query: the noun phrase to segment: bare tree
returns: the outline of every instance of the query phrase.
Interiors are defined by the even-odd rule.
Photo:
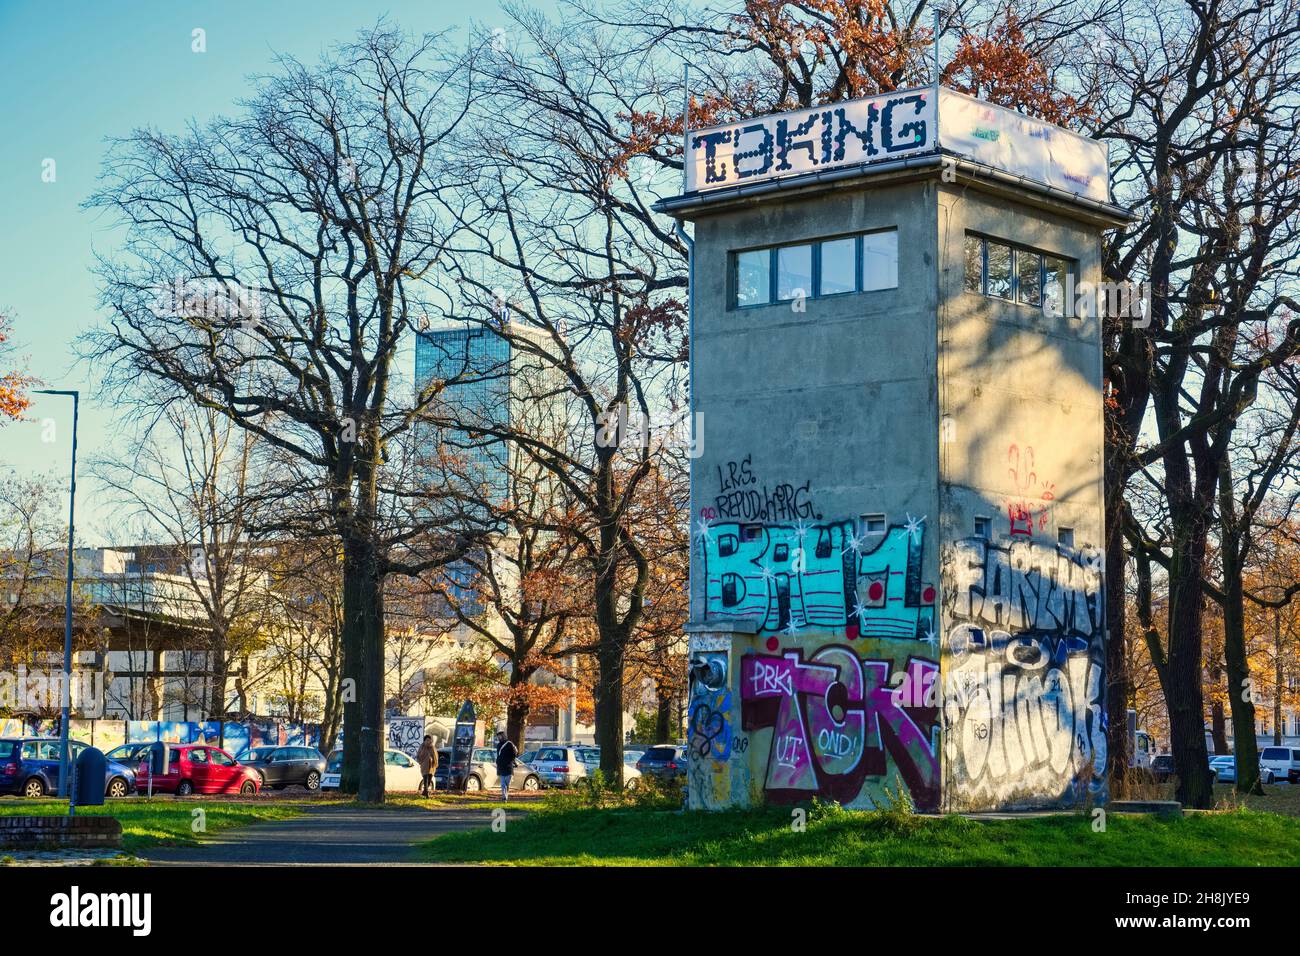
[[[1300,10],[1292,0],[1260,6],[1204,0],[1148,4],[1149,18],[1128,17],[1110,29],[1106,68],[1111,78],[1094,133],[1119,147],[1115,176],[1121,195],[1140,211],[1139,220],[1113,237],[1106,266],[1112,279],[1150,281],[1152,313],[1142,323],[1111,321],[1106,368],[1111,389],[1108,497],[1111,526],[1122,518],[1131,475],[1152,481],[1162,498],[1167,525],[1129,533],[1129,540],[1149,553],[1138,562],[1156,560],[1167,568],[1169,592],[1166,633],[1144,621],[1144,632],[1167,699],[1180,800],[1191,806],[1208,807],[1211,800],[1204,727],[1202,618],[1209,532],[1229,445],[1242,412],[1256,400],[1261,374],[1295,356],[1300,340],[1300,320],[1293,319],[1261,349],[1259,332],[1296,303],[1285,290],[1296,256],[1296,215],[1300,189],[1289,172],[1295,166]],[[1123,563],[1112,550],[1107,568],[1114,588]],[[1156,439],[1142,443],[1142,427],[1150,408]]]
[[[127,444],[125,453],[92,462],[91,471],[109,495],[128,514],[136,518],[152,540],[162,543],[174,554],[173,569],[184,578],[209,629],[209,638],[202,650],[207,692],[201,703],[207,714],[219,720],[226,711],[229,660],[246,652],[257,639],[269,611],[267,577],[252,549],[247,531],[256,523],[256,500],[249,494],[255,436],[212,408],[176,404],[166,408],[144,436]]]
[[[53,638],[62,622],[58,610],[64,602],[63,568],[66,557],[66,523],[63,493],[55,483],[46,477],[24,477],[12,471],[0,474],[0,659],[8,671],[19,665],[34,667],[40,662],[41,655],[54,649]],[[81,589],[74,591],[74,603],[84,604],[84,595]]]
[[[660,421],[681,397],[680,364],[684,359],[684,242],[649,208],[655,197],[647,182],[628,173],[629,114],[664,103],[655,65],[631,56],[607,31],[575,31],[536,14],[513,10],[512,42],[483,62],[493,93],[479,104],[463,151],[480,158],[475,179],[459,192],[461,231],[449,248],[453,285],[439,311],[507,344],[510,365],[493,373],[508,374],[522,404],[548,409],[565,427],[551,433],[491,416],[467,417],[463,410],[431,407],[430,421],[472,447],[504,443],[560,489],[567,507],[553,530],[562,547],[575,547],[589,591],[596,641],[588,649],[596,660],[595,724],[605,778],[621,785],[626,654],[641,621],[651,571],[649,555],[631,520],[635,502],[665,448],[661,440],[620,443],[611,424],[621,415],[633,422]],[[471,368],[447,379],[446,390],[484,377]],[[651,161],[646,171],[652,176],[664,169]]]
[[[121,255],[100,264],[104,301],[112,316],[86,337],[84,353],[118,394],[147,412],[186,402],[214,410],[280,455],[268,493],[316,492],[323,511],[309,514],[281,509],[277,519],[251,530],[260,534],[312,534],[327,525],[342,550],[345,751],[341,786],[367,801],[383,801],[383,583],[390,573],[416,574],[440,565],[464,547],[465,522],[449,524],[430,511],[419,528],[387,524],[410,508],[385,508],[384,462],[431,395],[394,388],[395,361],[424,305],[425,282],[457,226],[439,201],[458,175],[445,154],[448,140],[475,94],[464,57],[447,54],[437,36],[413,40],[383,25],[325,56],[316,68],[283,57],[275,74],[261,79],[239,114],[174,137],[143,129],[114,144],[90,207],[111,212],[127,231]]]

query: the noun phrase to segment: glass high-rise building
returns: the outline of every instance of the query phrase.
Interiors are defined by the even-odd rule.
[[[511,322],[503,335],[477,325],[456,325],[419,332],[416,342],[416,383],[421,390],[436,380],[446,383],[432,405],[433,417],[454,420],[459,427],[438,429],[422,424],[416,433],[429,449],[442,448],[442,457],[431,456],[425,468],[439,473],[426,475],[431,485],[447,481],[468,498],[460,507],[468,514],[490,522],[490,508],[507,506],[534,507],[548,496],[549,475],[509,442],[492,437],[489,431],[521,431],[555,441],[563,422],[562,379],[553,367],[517,342],[532,342],[544,349],[548,343],[546,332]],[[474,598],[474,576],[468,564],[459,561],[445,568],[449,592],[462,608]]]
[[[438,401],[443,413],[467,425],[481,423],[488,428],[506,428],[510,425],[511,401],[512,348],[509,340],[479,326],[466,325],[420,332],[416,341],[416,386],[424,389],[433,379],[449,382]],[[495,502],[505,502],[510,492],[509,449],[505,444],[475,431],[445,431],[440,437],[455,462],[450,466],[465,481],[482,490],[484,496]]]

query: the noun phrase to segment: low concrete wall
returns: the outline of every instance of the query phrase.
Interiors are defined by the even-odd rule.
[[[99,816],[26,816],[22,817],[0,817],[0,849],[84,849],[117,848],[121,846],[122,830],[119,821],[113,817]]]

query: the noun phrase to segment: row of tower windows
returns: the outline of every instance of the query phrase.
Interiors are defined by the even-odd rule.
[[[898,282],[898,233],[890,229],[795,244],[788,244],[733,252],[730,265],[730,300],[732,308],[746,308],[897,288]],[[1038,308],[1048,298],[1062,314],[1071,314],[1068,290],[1072,264],[1065,258],[969,232],[965,239],[965,290]]]
[[[898,238],[896,228],[882,231],[830,238],[814,242],[775,246],[733,253],[731,273],[731,301],[734,309],[896,288],[898,283]]]
[[[1041,307],[1045,298],[1055,299],[1053,303],[1061,314],[1070,314],[1067,289],[1071,266],[1069,260],[1024,247],[1016,246],[977,234],[967,233],[965,240],[965,290],[1034,307]]]

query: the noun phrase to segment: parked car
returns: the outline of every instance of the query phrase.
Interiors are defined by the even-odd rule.
[[[575,747],[578,758],[582,763],[586,772],[586,776],[590,777],[600,768],[601,760],[601,751],[600,747],[586,746]]]
[[[644,776],[665,780],[684,778],[686,774],[686,752],[684,747],[673,745],[656,745],[649,748],[637,762],[636,769]]]
[[[1292,784],[1300,783],[1300,749],[1280,746],[1269,746],[1262,748],[1260,756],[1262,773],[1266,768],[1277,780],[1285,780]],[[1272,782],[1266,779],[1265,782]]]
[[[0,739],[0,793],[13,793],[35,798],[58,792],[59,786],[61,741],[57,738],[15,738]],[[121,797],[130,794],[135,786],[136,771],[130,766],[110,758],[106,766],[105,795],[112,797]],[[70,759],[74,762],[89,746],[79,741],[69,741]]]
[[[1235,755],[1223,755],[1211,758],[1210,769],[1214,772],[1216,781],[1222,783],[1236,783],[1236,774]],[[1260,779],[1262,783],[1269,784],[1274,783],[1280,774],[1271,763],[1266,765],[1261,753],[1260,770]],[[1287,748],[1265,748],[1266,750]],[[1280,760],[1274,763],[1280,764]]]
[[[546,746],[539,748],[530,764],[544,786],[564,788],[571,787],[587,776],[587,765],[582,758],[580,751],[592,749],[563,746]]]
[[[244,750],[238,757],[240,763],[257,771],[263,788],[280,789],[293,785],[300,785],[311,791],[318,790],[326,767],[325,757],[316,748],[292,746],[261,746]]]
[[[385,792],[417,791],[422,778],[418,765],[414,759],[404,752],[385,748],[384,758]],[[342,760],[342,749],[334,749],[328,756],[320,784],[321,789],[337,789],[340,785]]]
[[[634,790],[638,787],[642,774],[637,765],[645,751],[640,749],[624,750],[624,763],[623,774],[624,790]]]
[[[242,765],[223,749],[203,744],[150,743],[137,746],[130,756],[137,761],[136,781],[138,790],[187,796],[193,794],[237,793],[251,796],[260,790],[261,782],[256,771]],[[112,753],[126,750],[120,747]]]
[[[472,753],[468,777],[465,783],[465,791],[472,792],[499,789],[500,779],[496,769],[495,750],[489,747],[474,748]],[[541,780],[537,772],[525,761],[520,758],[516,762],[510,783],[510,790],[537,791],[541,786]],[[441,769],[443,758],[441,751],[439,757]],[[448,761],[451,753],[447,751]]]
[[[1153,757],[1150,769],[1156,781],[1162,783],[1171,779],[1175,774],[1174,757],[1170,754],[1159,754]]]
[[[641,773],[636,766],[637,762],[644,753],[644,748],[637,747],[624,750],[623,784],[625,789],[635,789]],[[601,748],[590,746],[579,746],[572,748],[585,769],[585,774],[577,779],[590,778],[600,767]]]
[[[1217,782],[1235,782],[1236,775],[1235,762],[1235,756],[1231,755],[1215,756],[1209,762],[1209,767],[1214,774]]]

